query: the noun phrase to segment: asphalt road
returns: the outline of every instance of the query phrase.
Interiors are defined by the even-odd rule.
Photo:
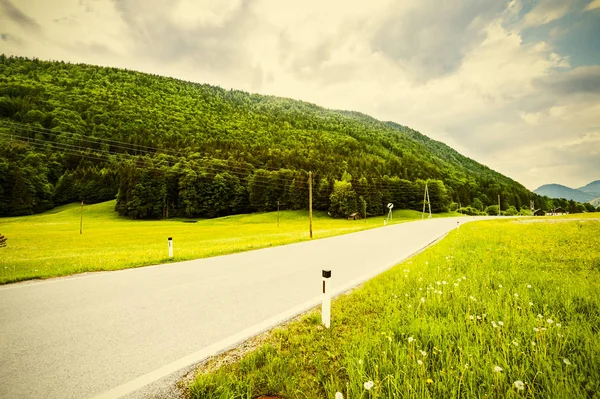
[[[401,224],[330,238],[212,258],[112,272],[106,272],[0,286],[0,398],[82,398],[98,396],[119,397],[181,369],[300,312],[317,303],[321,288],[321,269],[332,269],[332,289],[338,292],[364,281],[414,253],[457,226],[473,218],[435,219]]]

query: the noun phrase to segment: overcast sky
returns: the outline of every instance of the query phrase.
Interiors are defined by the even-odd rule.
[[[273,94],[312,102],[328,108],[354,110],[412,127],[430,137],[447,143],[458,151],[534,189],[545,183],[559,183],[575,188],[600,178],[600,0],[468,0],[464,1],[420,0],[379,1],[327,0],[286,1],[282,0],[0,0],[0,53],[120,67],[265,94]]]

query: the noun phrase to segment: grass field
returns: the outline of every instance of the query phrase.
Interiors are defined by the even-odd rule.
[[[571,218],[500,220],[471,223],[451,232],[448,237],[424,252],[335,300],[332,307],[332,327],[328,330],[320,326],[320,313],[315,311],[283,328],[273,330],[262,345],[236,362],[217,368],[218,357],[209,362],[189,387],[189,395],[194,398],[255,398],[266,395],[288,398],[570,398],[599,398],[600,389],[600,220],[587,215],[581,220]]]
[[[135,221],[118,216],[114,210],[115,202],[111,201],[83,207],[83,234],[79,235],[80,221],[80,208],[78,204],[62,206],[42,214],[22,217],[0,218],[0,233],[8,238],[8,246],[0,249],[0,284],[29,279],[59,276],[91,271],[114,270],[147,265],[207,257],[308,240],[308,211],[281,211],[280,216],[280,226],[277,228],[277,212],[233,216],[187,223],[183,220],[149,221]],[[321,212],[314,212],[313,225],[314,238],[321,238],[376,227],[383,226],[383,217],[369,218],[367,222],[333,219]],[[419,212],[404,210],[394,211],[394,223],[422,218]],[[167,237],[173,237],[174,247],[174,259],[168,259]],[[439,214],[434,217],[452,216],[456,214]]]

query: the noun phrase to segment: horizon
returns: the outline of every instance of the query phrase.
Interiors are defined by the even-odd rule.
[[[37,0],[19,3],[0,0],[0,52],[8,55],[116,67],[249,92],[301,100],[329,109],[356,111],[383,121],[391,121],[413,128],[533,190],[545,184],[559,184],[576,189],[600,178],[600,44],[593,36],[600,33],[600,0],[563,2],[552,0],[532,2],[518,1],[452,5],[429,2],[408,3],[378,2],[369,6],[357,4],[341,8],[341,1],[320,2],[320,13],[315,13],[310,5],[290,11],[284,5],[267,1],[240,1],[224,4],[208,1],[199,4],[184,0],[173,3],[128,1],[107,3],[91,0],[63,0],[52,6]]]

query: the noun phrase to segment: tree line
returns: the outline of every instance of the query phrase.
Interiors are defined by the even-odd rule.
[[[283,209],[306,209],[308,201],[307,172],[313,171],[314,207],[340,217],[367,207],[367,215],[386,213],[385,203],[392,202],[399,208],[422,209],[424,185],[428,184],[433,212],[440,212],[455,207],[477,209],[481,212],[494,205],[498,194],[502,196],[502,211],[529,207],[529,199],[535,199],[542,208],[552,208],[550,201],[534,194],[518,183],[405,126],[381,121],[356,112],[329,110],[309,103],[271,96],[265,96],[119,69],[0,55],[0,215],[22,215],[40,212],[61,204],[82,200],[89,203],[115,199],[118,213],[134,218],[212,217],[245,212],[275,210],[278,204]]]

